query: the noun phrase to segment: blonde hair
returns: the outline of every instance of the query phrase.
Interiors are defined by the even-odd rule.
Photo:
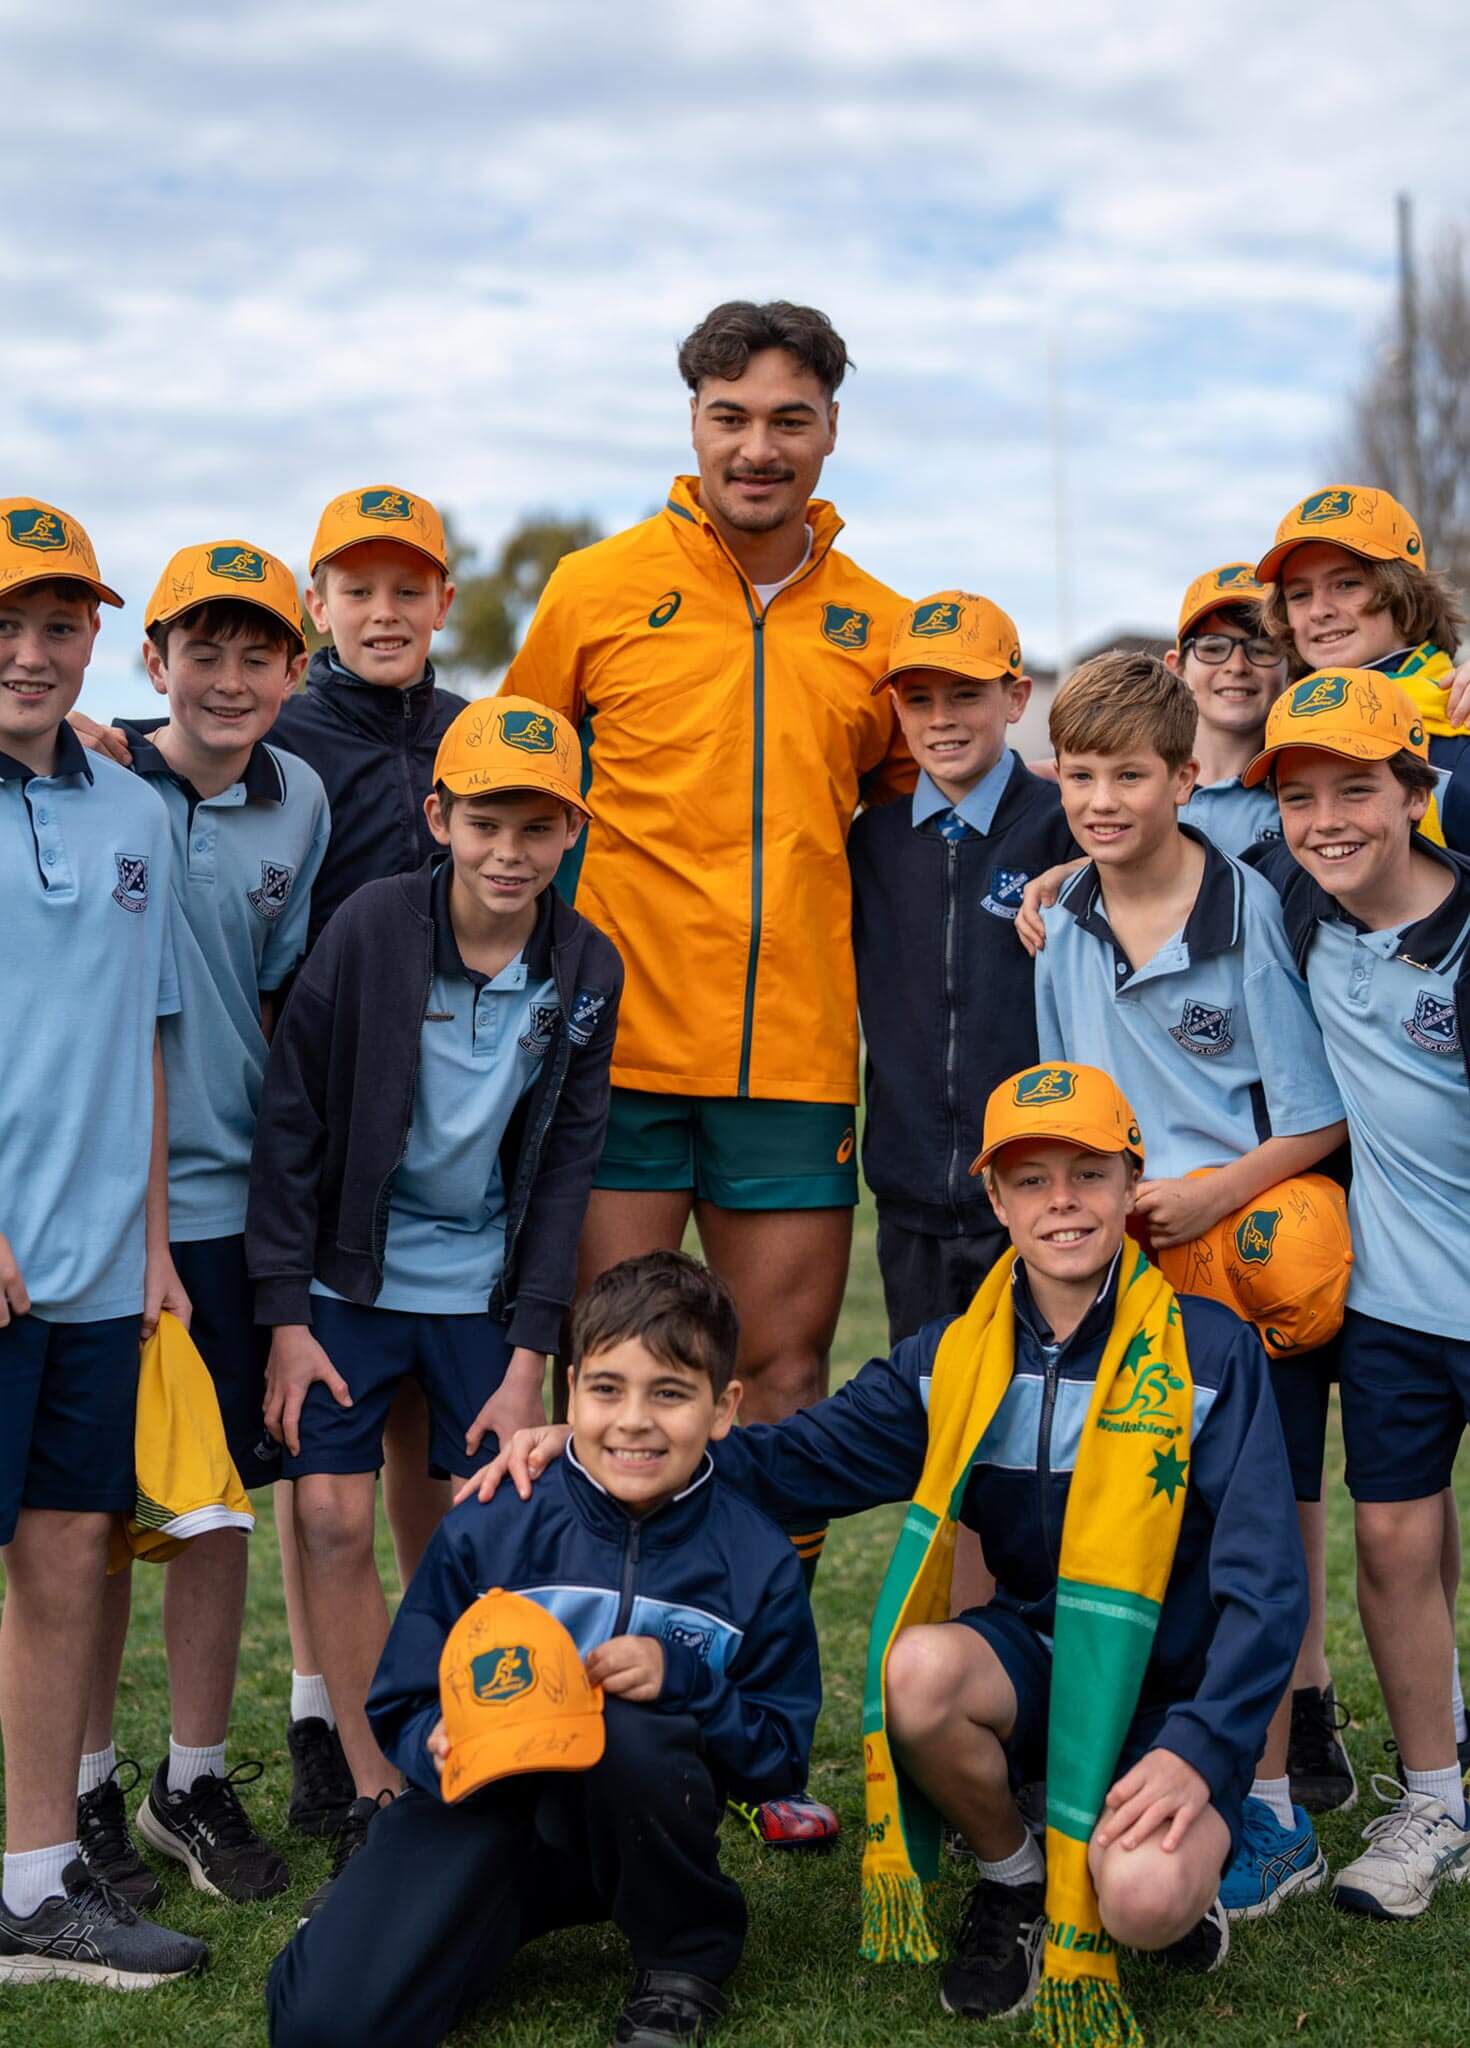
[[[1083,663],[1059,690],[1050,710],[1049,731],[1056,756],[1064,752],[1119,755],[1140,747],[1157,753],[1172,772],[1192,757],[1198,718],[1194,697],[1183,679],[1154,655],[1143,652],[1109,652]]]

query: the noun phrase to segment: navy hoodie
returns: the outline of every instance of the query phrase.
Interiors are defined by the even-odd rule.
[[[727,1791],[759,1801],[785,1795],[803,1786],[822,1693],[816,1636],[799,1564],[788,1540],[766,1517],[717,1478],[707,1453],[689,1487],[653,1512],[636,1519],[582,1469],[573,1443],[524,1501],[506,1484],[488,1505],[471,1499],[442,1520],[401,1603],[369,1694],[366,1711],[379,1745],[410,1781],[437,1795],[438,1777],[424,1743],[440,1715],[439,1660],[448,1635],[467,1607],[496,1586],[530,1598],[564,1624],[581,1654],[620,1634],[651,1636],[661,1643],[666,1664],[662,1693],[646,1710],[688,1713],[698,1722],[709,1761]]]

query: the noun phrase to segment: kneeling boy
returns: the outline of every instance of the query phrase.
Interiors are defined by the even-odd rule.
[[[527,1504],[508,1489],[488,1507],[471,1501],[441,1524],[399,1610],[368,1704],[375,1734],[409,1781],[322,1907],[277,1961],[267,1990],[273,2048],[333,2042],[428,2048],[488,1996],[513,1953],[550,1928],[612,1919],[629,1939],[637,1976],[615,2038],[645,2048],[702,2038],[725,2008],[721,1986],[740,1958],[747,1914],[738,1886],[720,1870],[716,1837],[725,1797],[776,1798],[802,1785],[821,1692],[817,1648],[799,1563],[784,1535],[715,1477],[708,1446],[729,1432],[741,1390],[733,1377],[739,1324],[723,1283],[684,1254],[656,1251],[608,1270],[581,1299],[573,1316],[569,1455]],[[605,1751],[589,1770],[510,1775],[452,1805],[441,1794],[448,1745],[441,1716],[440,1656],[459,1617],[491,1586],[521,1591],[565,1625],[605,1697]]]

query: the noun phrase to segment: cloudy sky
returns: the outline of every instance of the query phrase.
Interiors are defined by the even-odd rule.
[[[1424,244],[1466,210],[1463,86],[1470,60],[1470,12],[1445,0],[1284,11],[1272,0],[1103,6],[1057,0],[545,0],[413,7],[384,0],[246,0],[232,7],[0,0],[5,42],[0,350],[5,495],[32,492],[80,516],[130,609],[107,618],[84,704],[96,712],[142,706],[134,665],[142,605],[167,554],[186,541],[243,535],[300,564],[326,497],[356,484],[390,480],[432,497],[487,550],[530,508],[588,513],[609,529],[643,516],[689,456],[674,346],[710,303],[731,295],[809,299],[832,313],[859,367],[844,390],[839,447],[824,476],[858,560],[909,594],[960,583],[1004,602],[1037,659],[1117,626],[1166,622],[1194,572],[1263,545],[1288,504],[1331,476],[1344,408],[1393,303],[1394,192],[1412,191]],[[1057,602],[1050,364],[1063,390],[1069,602]]]

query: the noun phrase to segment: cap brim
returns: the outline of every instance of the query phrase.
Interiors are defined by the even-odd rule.
[[[1392,552],[1353,544],[1332,534],[1323,532],[1310,532],[1295,535],[1286,541],[1277,543],[1256,565],[1255,574],[1257,581],[1264,584],[1276,582],[1280,567],[1288,556],[1298,548],[1320,541],[1366,560],[1387,560],[1398,559]]]
[[[601,1710],[575,1716],[554,1716],[538,1723],[524,1722],[510,1733],[494,1732],[452,1747],[441,1777],[441,1793],[445,1803],[455,1803],[486,1785],[510,1776],[555,1771],[581,1771],[596,1765],[604,1754],[606,1735],[605,1721]]]
[[[1031,679],[1022,672],[1013,670],[1004,664],[977,663],[963,667],[953,666],[940,658],[920,661],[907,661],[885,672],[872,687],[871,695],[877,695],[902,675],[915,672],[938,672],[964,680],[984,680],[1007,679],[1015,681]]]
[[[1048,1141],[1073,1144],[1084,1150],[1102,1155],[1130,1153],[1142,1160],[1142,1154],[1126,1143],[1103,1138],[1094,1131],[1089,1135],[1085,1127],[1079,1130],[1039,1125],[1024,1132],[1013,1132],[985,1147],[973,1160],[968,1170],[971,1177],[978,1175],[1000,1151],[1013,1144],[1041,1141]]]
[[[1275,758],[1288,751],[1319,751],[1345,760],[1368,761],[1388,760],[1407,747],[1404,741],[1381,741],[1365,734],[1353,743],[1328,744],[1325,740],[1293,737],[1264,749],[1249,762],[1241,776],[1242,787],[1257,787],[1265,781]]]
[[[592,821],[595,815],[585,796],[571,784],[546,781],[525,781],[508,772],[504,780],[486,781],[483,771],[475,771],[469,787],[458,786],[468,778],[436,774],[435,782],[442,782],[452,795],[464,799],[516,792],[542,794],[577,809],[587,820]]]
[[[38,571],[0,585],[0,598],[18,589],[44,582],[64,582],[81,584],[94,592],[100,601],[117,608],[124,608],[125,599],[94,576],[64,568],[38,569]]]
[[[313,558],[308,565],[308,575],[313,576],[320,567],[352,547],[380,540],[389,540],[418,554],[447,578],[449,574],[448,565],[431,551],[383,526],[376,526],[374,530],[361,532],[342,540]]]
[[[155,625],[167,625],[176,619],[209,603],[228,602],[250,604],[276,620],[294,636],[302,652],[307,645],[304,630],[299,620],[294,621],[275,607],[258,599],[247,597],[237,590],[215,590],[202,597],[192,596],[186,601],[164,611],[150,612],[144,619],[144,632]]]

